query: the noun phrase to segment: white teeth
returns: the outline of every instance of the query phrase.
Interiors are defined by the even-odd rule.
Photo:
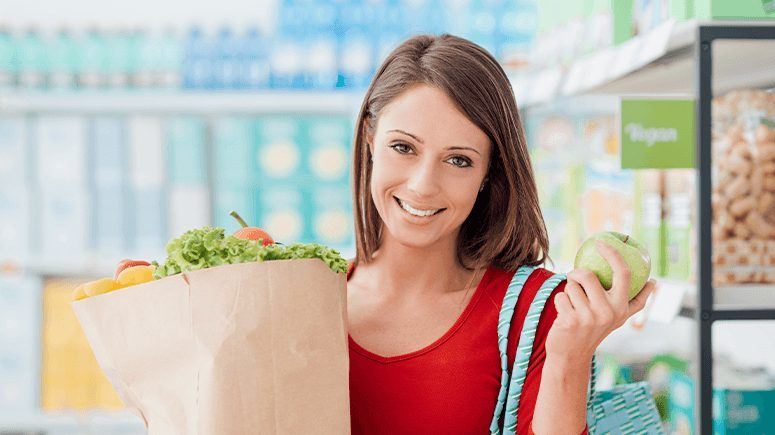
[[[431,210],[422,210],[416,209],[410,206],[410,205],[399,199],[398,200],[402,208],[409,212],[409,213],[417,216],[421,216],[425,217],[430,216],[438,212],[441,209]]]

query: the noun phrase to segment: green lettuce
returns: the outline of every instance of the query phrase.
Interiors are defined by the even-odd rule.
[[[190,230],[179,237],[171,240],[166,247],[168,257],[164,263],[160,265],[155,262],[154,278],[159,279],[187,271],[197,270],[227,264],[232,264],[256,261],[295,259],[318,258],[325,262],[329,268],[338,273],[347,273],[347,262],[337,250],[315,243],[297,243],[288,245],[274,244],[263,246],[257,241],[241,239],[231,236],[226,236],[223,228],[206,226],[202,228]]]

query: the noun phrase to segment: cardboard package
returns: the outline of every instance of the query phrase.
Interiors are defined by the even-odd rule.
[[[349,395],[349,372],[345,274],[334,272],[320,259],[293,259],[227,265],[180,274],[74,302],[73,307],[97,360],[125,404],[141,415],[150,434],[302,434],[350,434]]]

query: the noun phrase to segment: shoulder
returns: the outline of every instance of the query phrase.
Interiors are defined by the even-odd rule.
[[[537,267],[531,272],[524,285],[522,293],[535,294],[547,280],[558,275],[558,274],[543,267]],[[500,288],[504,293],[508,287],[518,270],[509,270],[492,267],[493,270],[492,275],[495,286]],[[564,287],[565,280],[564,279],[556,285],[555,290]]]
[[[526,314],[532,302],[544,283],[557,274],[543,267],[536,267],[530,274],[519,293],[516,309],[517,315]],[[486,288],[494,303],[500,308],[502,302],[517,271],[492,267]],[[550,298],[552,299],[557,292],[564,291],[565,280],[555,285]],[[553,300],[548,300],[546,306],[553,306]]]

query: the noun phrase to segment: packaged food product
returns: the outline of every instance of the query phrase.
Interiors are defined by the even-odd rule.
[[[757,90],[742,90],[732,92],[714,99],[712,106],[714,124],[712,140],[713,165],[712,180],[712,222],[714,285],[749,283],[775,283],[775,210],[775,94]]]

